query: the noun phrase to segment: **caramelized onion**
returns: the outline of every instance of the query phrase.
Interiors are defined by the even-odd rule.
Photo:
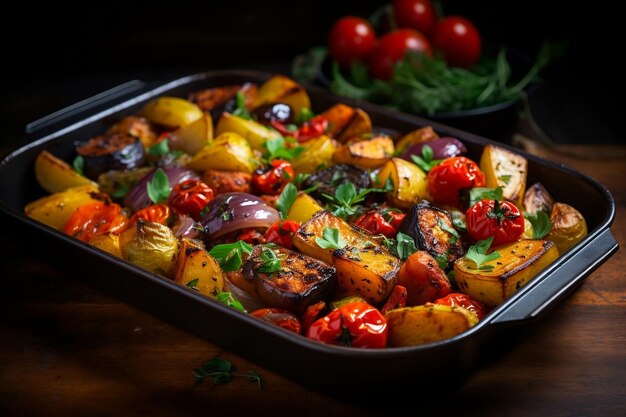
[[[428,145],[433,150],[433,159],[443,159],[461,155],[466,153],[467,151],[466,147],[457,139],[452,137],[443,137],[432,141],[422,142],[412,145],[402,154],[402,158],[409,161],[412,161],[411,155],[415,155],[421,157],[424,146]]]

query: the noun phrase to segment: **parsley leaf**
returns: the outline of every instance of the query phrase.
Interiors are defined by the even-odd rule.
[[[154,175],[152,181],[147,182],[147,193],[151,201],[155,204],[161,203],[167,201],[172,189],[170,185],[168,177],[164,171],[160,168],[158,168]]]
[[[148,148],[148,152],[150,155],[159,156],[163,156],[170,152],[168,139],[164,139]]]
[[[296,186],[292,183],[288,183],[283,190],[279,196],[276,203],[276,207],[280,213],[283,219],[287,217],[289,210],[293,204],[297,196],[298,192]]]
[[[422,148],[422,156],[415,155],[411,155],[413,162],[426,173],[427,173],[435,166],[441,163],[442,160],[433,160],[434,154],[432,148],[428,145],[424,145]]]
[[[312,174],[306,173],[298,173],[296,176],[295,180],[295,184],[299,186],[301,184]]]
[[[248,313],[244,307],[239,300],[237,300],[235,296],[230,292],[218,292],[217,297],[218,301],[225,305],[233,308],[244,313]]]
[[[207,378],[211,378],[214,384],[219,384],[228,382],[234,377],[242,377],[252,382],[256,382],[261,390],[262,384],[262,377],[254,370],[250,370],[243,374],[233,373],[234,368],[231,362],[225,359],[217,357],[214,357],[206,362],[201,366],[193,370],[192,374],[195,380],[195,384],[198,385],[202,383]]]
[[[290,161],[295,158],[302,153],[306,149],[302,146],[296,146],[292,148],[287,148],[285,145],[286,142],[284,137],[277,137],[279,138],[270,139],[264,142],[264,146],[268,152],[267,160],[270,161],[274,159],[282,159]]]
[[[482,187],[477,187],[470,189],[469,195],[470,201],[469,206],[471,207],[476,203],[484,199],[490,200],[503,201],[503,187],[499,186],[493,189]]]
[[[532,225],[533,229],[533,239],[541,239],[549,234],[553,225],[547,213],[541,210],[534,214],[524,213],[524,217],[529,220]]]
[[[435,259],[442,270],[445,270],[448,264],[449,260],[447,252],[445,253],[443,253],[436,256]]]
[[[73,161],[72,165],[74,170],[78,173],[78,174],[83,175],[84,162],[84,158],[80,155],[77,155]]]
[[[270,274],[280,271],[282,267],[281,259],[279,258],[273,250],[266,246],[263,246],[260,257],[263,263],[256,269],[258,272]]]
[[[452,222],[455,228],[462,232],[466,232],[467,228],[467,226],[465,220],[465,215],[461,212],[457,210],[451,210],[450,213],[452,218]]]
[[[383,192],[390,191],[394,189],[393,181],[388,177],[383,188],[368,188],[360,190],[358,193],[354,184],[350,182],[345,182],[339,185],[335,191],[334,196],[327,194],[322,194],[331,204],[330,210],[331,210],[333,214],[344,219],[357,213],[361,207],[356,205],[364,201],[366,196],[372,192]]]
[[[222,270],[225,272],[238,270],[241,266],[243,262],[243,253],[249,255],[252,251],[252,246],[243,241],[238,241],[233,243],[217,245],[210,250],[209,254],[217,260]]]
[[[252,120],[251,116],[247,109],[245,101],[245,97],[242,91],[240,89],[235,96],[235,104],[236,108],[233,110],[232,114],[239,117],[244,118],[242,119]]]
[[[489,254],[487,254],[493,240],[493,236],[487,239],[479,241],[474,245],[469,248],[465,256],[466,258],[474,263],[477,269],[487,271],[495,269],[493,265],[483,265],[484,263],[492,261],[501,257],[500,252],[494,251]]]
[[[347,246],[347,242],[340,236],[338,229],[326,226],[323,231],[323,238],[318,237],[317,236],[315,240],[318,246],[323,249],[342,249]]]
[[[409,235],[399,232],[396,237],[396,239],[390,239],[385,237],[381,235],[383,239],[383,245],[393,254],[402,260],[406,260],[410,255],[414,253],[418,250],[416,246],[413,238]]]
[[[197,285],[199,281],[199,278],[195,278],[185,284],[186,286],[190,288],[195,289],[197,288]]]
[[[456,244],[458,240],[460,237],[457,231],[453,228],[449,226],[445,222],[440,219],[442,218],[438,218],[437,221],[440,228],[444,231],[451,235],[450,242],[452,245]]]

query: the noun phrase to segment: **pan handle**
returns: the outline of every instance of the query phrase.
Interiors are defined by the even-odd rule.
[[[520,298],[520,302],[513,303],[494,318],[491,322],[499,324],[535,319],[554,305],[586,277],[610,257],[618,248],[618,244],[608,228],[590,241],[577,253],[566,260],[547,278],[539,282],[531,288]]]
[[[40,137],[47,133],[53,132],[57,128],[62,125],[67,125],[74,121],[90,116],[89,112],[94,113],[97,109],[101,110],[104,105],[111,106],[113,102],[134,93],[147,86],[143,81],[137,80],[131,80],[76,103],[43,117],[26,125],[25,131],[28,138],[33,139]]]

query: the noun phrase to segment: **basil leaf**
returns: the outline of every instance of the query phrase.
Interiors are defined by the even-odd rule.
[[[469,248],[465,256],[466,258],[474,263],[477,269],[484,270],[492,270],[494,267],[491,265],[483,265],[483,264],[494,260],[500,258],[500,252],[494,251],[487,255],[487,253],[493,241],[493,237],[490,237],[487,239],[479,241],[474,245]]]
[[[297,196],[298,191],[296,187],[293,183],[288,183],[283,190],[278,198],[276,203],[276,207],[280,213],[283,219],[287,217],[289,210],[293,204]]]
[[[395,252],[400,259],[405,260],[412,254],[418,250],[415,244],[414,238],[410,236],[401,232],[399,232],[396,237]]]
[[[166,202],[171,192],[171,188],[168,177],[164,171],[160,167],[155,173],[152,180],[147,183],[147,193],[151,201],[155,204]]]
[[[470,189],[469,195],[470,201],[469,205],[472,206],[483,199],[501,201],[503,200],[503,188],[499,186],[493,189],[482,187],[478,187]]]
[[[529,220],[533,228],[533,239],[541,239],[548,235],[553,225],[547,213],[541,210],[534,214],[524,213],[524,217]]]
[[[77,155],[73,161],[72,165],[74,170],[81,175],[85,175],[83,174],[84,164],[84,159],[81,155]]]
[[[213,247],[208,253],[215,258],[224,272],[235,271],[240,268],[243,262],[243,253],[249,255],[252,251],[252,246],[243,241],[239,241],[229,244],[223,244]]]

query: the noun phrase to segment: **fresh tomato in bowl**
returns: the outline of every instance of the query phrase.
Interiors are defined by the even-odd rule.
[[[429,37],[434,30],[437,23],[437,16],[434,8],[430,0],[394,0],[392,4],[394,20],[398,27],[405,28],[411,28],[419,31]]]
[[[435,48],[441,51],[449,65],[454,66],[468,68],[474,66],[480,57],[482,46],[482,41],[479,32],[473,23],[464,17],[458,16],[450,16],[443,19],[437,24],[434,32],[433,41]]]
[[[353,16],[345,16],[336,21],[330,32],[329,41],[329,50],[331,57],[337,61],[343,67],[347,67],[355,61],[364,61],[370,53],[376,41],[376,34],[371,24],[366,20],[362,18]]]
[[[432,48],[429,40],[422,33],[412,29],[399,29],[383,36],[374,47],[369,57],[369,68],[373,77],[384,80],[390,79],[393,73],[393,68],[396,63],[403,59],[408,51],[418,51],[430,56],[432,55]]]

